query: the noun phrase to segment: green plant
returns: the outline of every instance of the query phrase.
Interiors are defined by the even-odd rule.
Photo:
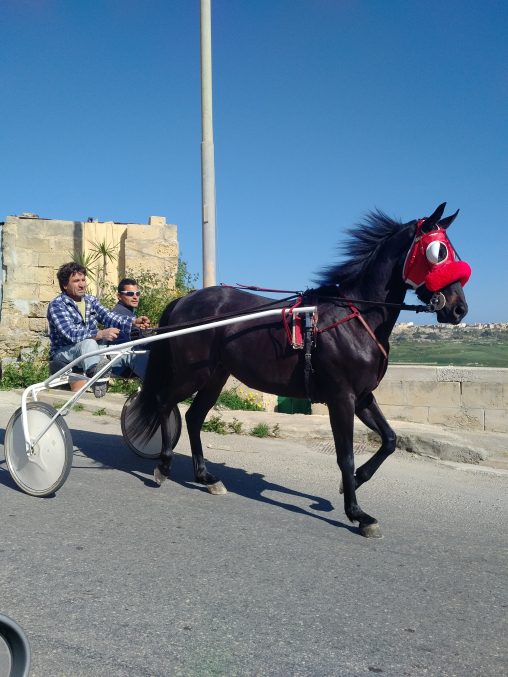
[[[251,430],[249,434],[260,438],[269,437],[267,436],[276,437],[280,437],[280,428],[279,424],[275,424],[271,429],[267,424],[263,423],[259,423],[253,428]]]
[[[138,391],[140,385],[140,381],[136,379],[111,378],[109,382],[108,388],[108,392],[113,393],[118,393],[128,395],[130,395]]]
[[[260,423],[250,430],[250,435],[262,438],[269,436],[270,434],[269,426],[264,423]]]
[[[243,390],[232,389],[223,391],[219,397],[216,404],[226,409],[235,410],[263,411],[264,407],[260,401],[260,397],[255,395],[250,391],[244,396]]]
[[[85,268],[87,277],[95,284],[95,294],[100,301],[105,305],[109,305],[114,296],[111,299],[106,287],[106,282],[108,274],[108,263],[115,263],[118,259],[120,244],[109,243],[105,240],[101,241],[89,241],[90,246],[90,250],[87,254],[83,251],[72,254],[72,260],[80,264]]]
[[[243,424],[237,418],[233,418],[233,421],[227,423],[227,428],[229,432],[236,434],[242,434],[243,430]]]
[[[181,296],[186,294],[190,291],[195,288],[195,284],[198,279],[198,274],[191,274],[188,270],[187,263],[180,258],[179,257],[177,270],[175,278],[175,289],[178,295]]]
[[[167,283],[161,279],[160,275],[147,270],[140,270],[136,271],[130,276],[136,279],[142,292],[137,312],[138,315],[144,315],[148,316],[153,324],[157,324],[165,308],[171,301],[184,295],[193,289],[198,276],[189,273],[186,262],[179,258],[178,261],[178,266],[175,278],[175,285],[174,289],[168,288]]]
[[[48,350],[46,349],[41,353],[38,345],[36,345],[28,353],[23,356],[22,360],[5,365],[2,371],[2,376],[0,382],[0,389],[7,390],[15,388],[25,388],[29,386],[43,381],[48,378],[49,374],[48,367]]]
[[[209,420],[204,422],[201,429],[205,432],[212,432],[223,435],[227,434],[226,424],[220,416],[211,416]]]
[[[103,407],[104,408],[100,408],[93,412],[92,415],[97,416],[103,416],[107,414],[107,412],[105,408]]]

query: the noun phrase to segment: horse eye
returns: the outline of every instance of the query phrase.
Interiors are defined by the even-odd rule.
[[[441,242],[435,241],[429,244],[426,250],[426,256],[429,262],[436,264],[440,263],[447,259],[448,255],[448,250],[445,244]]]

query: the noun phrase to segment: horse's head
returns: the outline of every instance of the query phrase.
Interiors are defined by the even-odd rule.
[[[447,236],[446,230],[456,218],[458,211],[446,218],[441,218],[447,203],[442,203],[430,217],[418,221],[413,242],[405,260],[403,272],[404,281],[415,289],[418,298],[435,310],[438,322],[454,324],[460,323],[467,313],[468,309],[463,289],[471,274],[471,267],[460,259]]]

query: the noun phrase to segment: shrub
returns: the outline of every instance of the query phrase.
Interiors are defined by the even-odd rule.
[[[264,423],[260,423],[250,430],[250,435],[262,438],[270,436],[273,437],[280,437],[280,427],[277,423],[270,429],[268,425]]]
[[[0,388],[6,390],[16,388],[25,388],[29,386],[43,381],[48,378],[49,374],[48,363],[48,349],[41,351],[39,345],[35,345],[30,351],[26,351],[21,361],[7,364],[3,367],[0,383]]]
[[[262,438],[269,436],[270,432],[269,427],[267,424],[263,423],[259,423],[253,428],[251,430],[250,434],[257,437]]]
[[[244,398],[242,390],[232,389],[223,391],[219,397],[216,404],[226,409],[235,410],[263,411],[264,409],[259,396],[255,396],[252,392],[248,392]]]
[[[220,416],[212,416],[209,420],[204,422],[201,429],[205,432],[212,432],[223,435],[227,434],[226,424]]]
[[[236,434],[242,434],[243,430],[243,424],[238,419],[234,418],[232,422],[228,422],[227,427],[229,432]]]
[[[147,270],[142,270],[138,271],[132,275],[137,281],[142,292],[139,305],[137,311],[137,315],[144,315],[148,316],[154,325],[158,324],[160,316],[168,304],[176,298],[183,296],[193,289],[197,276],[189,273],[185,262],[179,258],[177,272],[175,278],[175,290],[170,290],[160,277],[161,276]]]

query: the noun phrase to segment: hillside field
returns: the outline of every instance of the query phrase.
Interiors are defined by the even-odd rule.
[[[477,366],[499,368],[508,368],[508,331],[461,331],[425,330],[414,328],[413,331],[394,332],[391,338],[390,363],[395,364],[415,364],[441,366]]]

